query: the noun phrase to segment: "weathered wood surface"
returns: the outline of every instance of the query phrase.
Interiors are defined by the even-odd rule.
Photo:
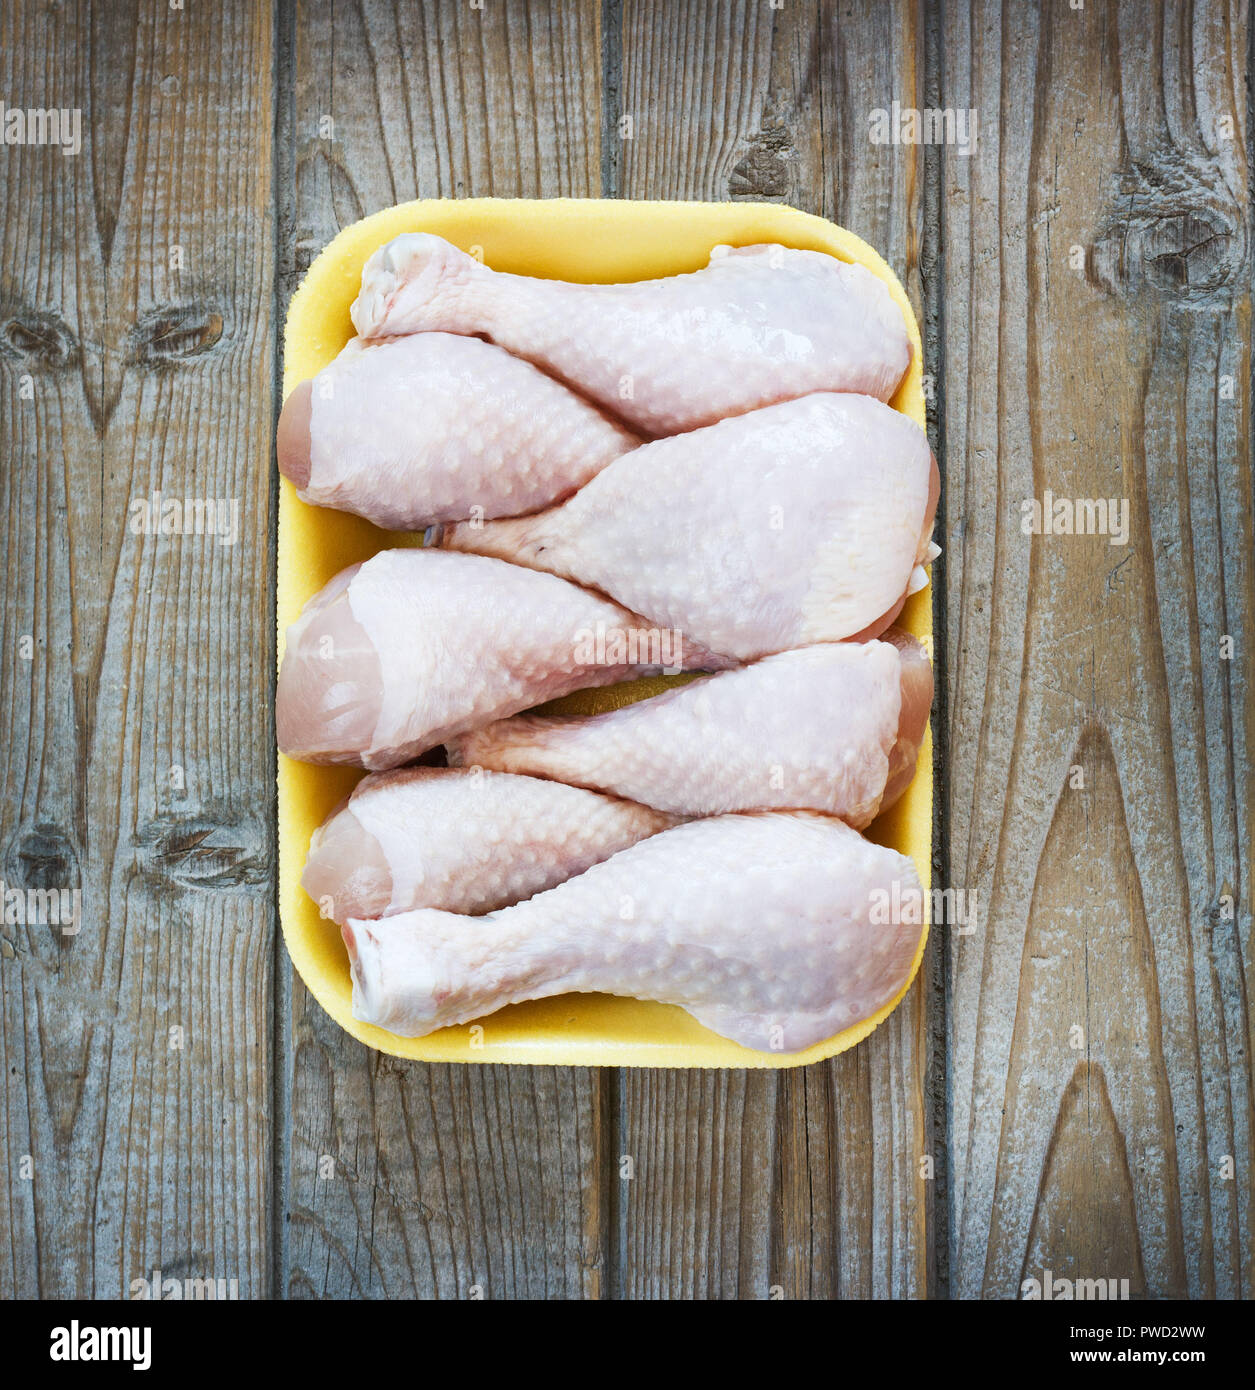
[[[231,6],[63,8],[0,6],[0,89],[9,105],[82,109],[82,151],[72,156],[46,144],[1,149],[0,491],[5,519],[6,579],[0,624],[1,874],[8,883],[81,891],[81,929],[72,936],[46,923],[2,927],[0,1297],[121,1296],[148,1274],[234,1280],[242,1298],[271,1290],[273,871],[272,601],[270,446],[274,341],[271,201],[273,39],[269,10]],[[230,545],[206,535],[139,535],[130,530],[129,504],[160,490],[169,497],[237,500],[239,537]]]
[[[84,107],[84,153],[0,149],[4,259],[0,279],[0,450],[8,561],[0,643],[0,729],[6,753],[0,872],[9,883],[83,888],[83,931],[3,926],[1,1296],[120,1293],[144,1273],[237,1279],[241,1296],[456,1297],[1015,1296],[1027,1276],[1128,1277],[1135,1293],[1251,1296],[1251,731],[1250,225],[1246,176],[1247,11],[1236,3],[983,5],[507,0],[245,6],[168,8],[155,1],[68,18],[33,4],[0,8],[5,102]],[[938,927],[921,982],[888,1024],[852,1054],[804,1071],[767,1074],[429,1067],[373,1055],[339,1031],[292,978],[273,920],[269,446],[280,319],[301,272],[341,225],[417,195],[767,198],[833,217],[883,250],[920,309],[937,400],[933,432],[945,479],[938,623],[940,883],[976,891],[977,931]],[[167,495],[240,498],[238,542],[131,535],[126,505],[160,487]],[[1128,497],[1130,541],[1021,535],[1019,502],[1049,488],[1059,497]],[[893,102],[978,109],[976,151],[869,143],[869,113]]]
[[[1055,3],[1040,11],[988,4],[946,6],[940,27],[941,104],[980,111],[978,152],[944,155],[937,369],[944,393],[950,770],[947,803],[952,883],[976,892],[982,913],[976,934],[950,937],[950,1054],[953,1295],[1011,1296],[1028,1277],[1127,1278],[1133,1296],[1251,1297],[1255,1263],[1252,1217],[1251,925],[1253,590],[1249,413],[1251,228],[1246,171],[1246,10],[1229,5]],[[1058,497],[1128,499],[1128,546],[1098,536],[1022,535],[1020,503],[1049,489]]]
[[[413,1064],[374,1053],[342,1032],[294,981],[291,1024],[283,1030],[292,1070],[283,1282],[291,1296],[596,1298],[606,1291],[609,1245],[608,1083],[596,1071]],[[598,196],[600,185],[600,11],[596,3],[503,5],[339,6],[301,3],[295,9],[281,90],[290,86],[294,193],[286,216],[300,271],[341,227],[383,207],[421,196]]]
[[[933,951],[907,1003],[860,1049],[804,1071],[724,1076],[631,1071],[621,1077],[620,1145],[639,1160],[620,1209],[620,1292],[637,1297],[762,1297],[921,1296],[929,1291],[933,1186],[921,1176],[921,1160],[935,1145],[929,1076]],[[906,105],[922,102],[922,34],[911,4],[770,8],[753,0],[663,5],[625,1],[618,28],[603,38],[620,69],[621,112],[632,137],[619,143],[616,193],[628,198],[776,200],[832,218],[867,239],[884,254],[919,304],[923,163],[918,147],[872,147],[867,115],[897,97]]]

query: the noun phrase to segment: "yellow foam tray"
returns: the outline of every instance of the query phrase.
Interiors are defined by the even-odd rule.
[[[821,218],[779,205],[573,200],[419,200],[375,214],[343,230],[313,263],[291,304],[285,329],[284,396],[331,361],[354,334],[349,314],[366,260],[378,247],[403,231],[436,233],[502,271],[582,282],[623,282],[693,271],[705,265],[713,246],[776,242],[862,264],[884,280],[906,318],[914,350],[912,365],[891,404],[924,427],[920,333],[909,300],[886,262],[861,239]],[[469,1026],[451,1027],[418,1039],[403,1038],[352,1018],[349,961],[336,924],[321,917],[299,882],[312,832],[361,775],[357,770],[308,765],[278,756],[279,908],[285,942],[299,975],[324,1009],[355,1038],[385,1053],[430,1061],[596,1066],[711,1067],[793,1067],[828,1058],[858,1043],[886,1018],[909,987],[873,1017],[798,1054],[748,1050],[705,1029],[679,1007],[602,995],[568,995],[510,1006]],[[421,537],[383,532],[363,520],[303,503],[288,480],[280,479],[277,598],[278,656],[282,660],[284,634],[306,600],[341,569],[390,546],[421,543]],[[901,801],[872,826],[871,837],[912,857],[926,891],[930,885],[933,780],[930,730],[914,781]],[[606,691],[583,692],[551,707],[571,711],[596,711],[653,693],[666,681],[661,677]],[[931,639],[931,586],[909,599],[900,623],[919,638]],[[923,938],[911,972],[913,981],[925,948]]]

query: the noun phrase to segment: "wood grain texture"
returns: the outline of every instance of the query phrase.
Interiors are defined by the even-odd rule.
[[[625,1297],[923,1297],[934,1277],[931,1235],[932,1185],[921,1176],[923,1156],[940,1157],[932,1105],[930,1022],[936,953],[933,949],[908,1000],[865,1045],[835,1060],[797,1072],[712,1077],[699,1073],[625,1072],[620,1080],[620,1152],[638,1157],[635,1179],[623,1186],[617,1290]],[[923,297],[918,272],[922,208],[922,162],[919,149],[874,147],[869,142],[869,114],[896,98],[910,106],[922,80],[922,29],[914,5],[862,6],[703,3],[669,6],[625,1],[606,43],[618,45],[622,109],[611,124],[624,134],[615,172],[618,194],[634,198],[753,199],[779,201],[832,218],[867,239],[888,258],[918,305]]]
[[[284,1285],[290,1296],[589,1298],[605,1291],[610,1232],[607,1090],[597,1072],[530,1068],[435,1066],[400,1061],[371,1052],[338,1029],[294,981],[291,1027],[282,1041],[292,1065],[290,1150],[282,1182],[288,1206]],[[296,5],[290,24],[290,129],[295,197],[284,215],[296,253],[283,278],[288,287],[338,229],[378,209],[421,196],[597,196],[601,179],[599,6],[551,3],[426,4]]]
[[[81,931],[7,921],[1,928],[0,1297],[125,1294],[143,1276],[236,1279],[240,1296],[483,1298],[1017,1297],[1027,1277],[1128,1279],[1133,1296],[1251,1297],[1255,1286],[1252,887],[1255,592],[1250,414],[1249,12],[1242,0],[959,2],[560,0],[284,0],[278,7],[121,0],[70,9],[19,3],[0,8],[0,94],[7,104],[82,108],[83,149],[0,148],[0,503],[8,569],[0,617],[0,875],[9,886],[81,891]],[[833,217],[885,252],[921,313],[943,485],[938,624],[939,883],[976,894],[976,932],[938,923],[919,983],[889,1021],[852,1054],[797,1072],[629,1072],[425,1066],[371,1054],[335,1027],[293,978],[273,922],[272,442],[280,319],[299,276],[341,225],[414,196],[765,198]],[[239,500],[237,540],[134,534],[128,506],[160,489],[167,497]],[[902,104],[978,111],[976,150],[869,143],[870,112]],[[1130,538],[1022,534],[1020,502],[1049,490],[1062,499],[1127,498]]]
[[[0,89],[9,105],[81,109],[82,150],[74,156],[48,145],[9,146],[1,152],[0,477],[8,568],[0,626],[0,733],[6,794],[0,804],[0,872],[9,885],[81,891],[81,929],[72,936],[45,922],[5,924],[0,950],[3,989],[0,1220],[0,1297],[121,1296],[156,1267],[168,1277],[234,1280],[242,1298],[270,1292],[271,996],[273,937],[270,486],[272,32],[269,11],[235,6],[84,5],[71,9],[19,3],[0,9]],[[168,497],[235,501],[239,536],[136,534],[128,507],[159,489]]]
[[[1251,1297],[1252,1287],[1251,861],[1252,823],[1252,484],[1249,460],[1250,223],[1246,135],[1246,7],[1232,4],[1054,4],[1042,6],[946,5],[941,23],[942,103],[980,112],[977,152],[944,151],[940,337],[947,503],[951,883],[977,892],[983,925],[951,946],[952,1293],[1015,1298],[1029,1277],[1127,1278],[1133,1296]],[[1128,499],[1128,546],[1095,535],[1022,535],[1020,502],[1049,490],[1057,497]]]

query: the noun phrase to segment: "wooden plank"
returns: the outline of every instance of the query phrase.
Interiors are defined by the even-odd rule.
[[[623,1185],[619,1215],[621,1262],[616,1284],[625,1296],[744,1297],[919,1296],[930,1286],[932,1193],[919,1161],[935,1149],[929,1079],[932,958],[908,1001],[862,1048],[828,1063],[797,1072],[732,1074],[629,1072],[621,1077],[621,1152],[635,1159],[635,1177]],[[619,29],[605,40],[618,48],[622,109],[608,125],[627,131],[614,168],[618,191],[627,198],[770,199],[829,216],[863,236],[887,256],[918,305],[923,165],[917,149],[871,147],[868,115],[897,97],[908,105],[920,82],[921,30],[912,3],[857,7],[706,3],[671,6],[624,1]]]
[[[0,1297],[125,1296],[155,1268],[167,1277],[232,1280],[240,1297],[267,1295],[270,1286],[272,833],[265,811],[272,787],[270,493],[272,28],[266,7],[141,5],[123,23],[107,4],[72,12],[21,2],[0,10],[0,87],[9,105],[81,109],[82,151],[11,145],[0,159],[4,280],[0,324],[0,480],[9,564],[0,621],[0,732],[6,793],[0,804],[1,873],[9,885],[79,891],[82,918],[74,935],[44,921],[3,926],[0,1139],[5,1157],[0,1185]],[[137,534],[130,504],[159,490],[168,498],[234,503],[236,536]]]
[[[1226,3],[1010,6],[976,1],[944,10],[942,103],[980,111],[979,148],[969,157],[945,150],[941,346],[948,490],[951,882],[978,894],[981,929],[952,943],[953,1292],[961,1296],[1018,1297],[1026,1279],[1127,1279],[1132,1296],[1250,1297],[1252,1290],[1251,928],[1253,589],[1250,447],[1250,221],[1245,152],[1247,8]],[[1128,500],[1128,545],[1093,535],[1023,535],[1020,504],[1051,489],[1055,497]]]
[[[292,1059],[290,1161],[282,1178],[288,1230],[284,1286],[292,1296],[483,1297],[598,1297],[604,1288],[610,1235],[608,1190],[601,1176],[611,1171],[606,1087],[597,1072],[562,1069],[431,1066],[407,1063],[370,1052],[337,1029],[295,981],[290,1034],[283,1039]],[[280,216],[295,250],[284,277],[288,286],[340,227],[374,210],[419,196],[597,196],[601,178],[599,8],[597,3],[494,3],[477,10],[463,4],[337,6],[304,2],[288,13],[289,66],[294,102],[289,124],[294,193]],[[334,122],[334,140],[319,132],[326,118]]]

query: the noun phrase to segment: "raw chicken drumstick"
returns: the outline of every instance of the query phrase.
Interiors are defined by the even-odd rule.
[[[678,815],[699,816],[735,811],[802,809],[830,813],[861,829],[897,798],[913,776],[932,698],[932,669],[919,642],[894,628],[883,642],[822,644],[768,657],[751,666],[706,677],[628,706],[584,718],[518,715],[463,735],[449,744],[449,763],[537,775],[622,796]]]
[[[278,432],[278,462],[305,501],[358,514],[387,529],[420,530],[433,522],[526,514],[567,497],[612,460],[641,442],[615,421],[537,368],[479,339],[432,332],[369,344],[355,338],[317,377],[298,386],[285,401]]]
[[[939,486],[938,471],[924,432],[908,418],[868,396],[825,393],[769,407],[683,435],[647,444],[612,463],[565,503],[529,517],[440,527],[437,539],[446,548],[496,556],[593,586],[661,625],[679,629],[709,649],[743,660],[818,642],[876,635],[895,619],[908,593],[928,582],[920,565],[934,557],[930,539]]]
[[[375,251],[363,270],[361,292],[350,311],[358,333],[367,338],[436,330],[482,337],[538,365],[652,436],[672,434],[815,391],[854,391],[889,400],[909,366],[912,354],[905,321],[884,283],[868,270],[825,254],[770,245],[713,249],[708,267],[689,274],[618,285],[581,284],[495,272],[436,235],[408,232]]]
[[[582,688],[606,685],[659,669],[679,667],[717,669],[727,664],[653,627],[618,605],[553,577],[487,559],[421,549],[386,550],[341,572],[310,600],[289,630],[275,698],[278,747],[290,756],[317,763],[352,763],[373,770],[396,766],[468,729]],[[618,655],[615,636],[621,633],[627,660]]]
[[[440,768],[411,768],[368,775],[314,833],[301,884],[326,916],[341,924],[350,918],[381,918],[412,909],[437,907],[457,913],[477,914],[512,904],[553,886],[674,823],[672,817],[620,799],[550,781],[489,771],[462,771]]]
[[[478,918],[424,909],[374,922],[352,920],[342,928],[353,973],[353,1017],[409,1037],[479,1018],[509,1003],[571,992],[605,992],[680,1005],[711,1030],[751,1048],[791,1052],[809,1047],[867,1018],[894,999],[907,982],[921,935],[921,921],[884,921],[885,917],[922,917],[922,894],[912,862],[895,851],[872,844],[838,820],[805,814],[724,816],[687,823],[653,836],[528,901]],[[890,900],[921,907],[894,914],[886,907]]]

